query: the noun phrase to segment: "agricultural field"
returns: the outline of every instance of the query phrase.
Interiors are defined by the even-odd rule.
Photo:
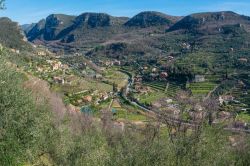
[[[68,93],[76,93],[85,90],[97,90],[101,92],[111,92],[112,90],[112,86],[108,84],[100,82],[90,79],[85,79],[74,77],[77,78],[72,80],[74,81],[70,84],[53,84],[51,88],[57,92]]]
[[[141,114],[138,112],[133,111],[133,112],[123,108],[118,109],[116,110],[116,114],[114,115],[114,119],[119,120],[137,121],[146,121],[147,119],[147,117],[146,116]]]
[[[126,86],[126,85],[128,82],[128,75],[119,71],[115,70],[111,68],[111,69],[108,70],[105,74],[105,79],[107,79],[110,83],[114,83],[117,84],[118,88],[118,90],[125,86]]]
[[[216,83],[210,82],[198,82],[196,83],[190,83],[188,87],[191,91],[194,96],[204,96],[206,95],[214,89],[217,85]]]
[[[158,100],[167,96],[164,92],[156,91],[152,92],[151,92],[147,94],[139,94],[135,95],[135,99],[136,97],[137,99],[140,103],[146,104],[149,104],[154,102]]]
[[[169,83],[169,84],[165,82],[144,82],[143,84],[146,86],[148,86],[153,89],[160,92],[165,93],[167,96],[172,97],[170,96],[175,96],[177,92],[181,90],[181,85],[180,85],[176,83]]]
[[[237,120],[247,123],[250,123],[250,113],[248,110],[247,112],[243,112],[239,113],[236,117],[236,121]]]

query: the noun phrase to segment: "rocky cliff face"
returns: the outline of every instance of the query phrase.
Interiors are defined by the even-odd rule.
[[[190,15],[185,17],[171,27],[168,31],[183,30],[198,32],[218,32],[225,26],[232,25],[236,25],[245,26],[246,30],[249,30],[250,26],[250,17],[240,15],[233,12],[231,12],[225,11],[227,12],[223,12],[203,13],[199,13]]]
[[[26,41],[26,37],[25,37],[23,32],[21,28],[16,22],[14,22],[8,18],[3,17],[5,18],[0,18],[0,43],[5,46],[10,48],[19,49],[29,48],[30,46]]]

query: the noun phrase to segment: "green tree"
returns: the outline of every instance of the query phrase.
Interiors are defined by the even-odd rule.
[[[24,76],[9,68],[9,66],[5,65],[7,61],[2,58],[2,53],[0,53],[0,119],[0,165],[21,165],[27,163],[32,163],[38,160],[39,156],[43,154],[46,150],[47,142],[45,141],[49,134],[51,130],[50,118],[51,116],[46,106],[42,104],[38,104],[32,99],[29,91],[25,90],[22,86]]]
[[[0,0],[0,9],[4,9],[5,7],[5,0]]]

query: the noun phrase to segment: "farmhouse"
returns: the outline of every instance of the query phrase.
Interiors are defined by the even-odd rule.
[[[154,68],[153,67],[152,72],[156,72],[157,70],[157,68]]]
[[[166,79],[168,77],[168,73],[166,72],[161,72],[160,75],[161,80],[162,79]]]
[[[247,63],[248,61],[248,59],[246,58],[239,58],[238,60],[243,63]]]
[[[182,43],[182,48],[184,49],[188,49],[188,51],[191,47],[192,46],[188,43]]]
[[[162,106],[160,102],[154,102],[152,105],[152,107],[157,108],[155,109],[160,109]]]
[[[169,98],[168,98],[164,100],[167,102],[165,103],[169,104],[173,102],[173,100]]]
[[[142,76],[140,75],[138,75],[134,77],[134,81],[137,82],[142,82]]]
[[[56,62],[52,64],[52,69],[53,71],[58,70],[62,67],[62,63],[60,62]]]
[[[234,97],[231,95],[225,95],[223,96],[219,96],[219,100],[220,104],[227,103],[231,101],[234,101]]]
[[[95,77],[97,79],[101,79],[102,77],[102,75],[100,74],[95,74],[94,78]]]
[[[115,64],[111,61],[106,61],[105,64],[107,66],[113,66]]]
[[[54,82],[60,84],[64,84],[64,82],[65,82],[63,78],[59,77],[53,77]]]
[[[38,50],[37,55],[41,56],[45,56],[46,54],[47,53],[43,51],[39,51]]]
[[[39,67],[37,67],[37,71],[39,72],[43,72],[43,68]]]
[[[166,58],[170,61],[174,59],[174,57],[173,56],[169,56]]]
[[[205,80],[205,76],[201,75],[195,75],[194,83],[195,82],[204,82]]]
[[[115,65],[120,66],[121,65],[121,61],[116,60],[112,63]]]
[[[84,96],[83,99],[85,102],[92,102],[92,96],[87,95],[89,96]]]
[[[101,100],[105,101],[106,100],[110,97],[109,96],[107,93],[103,93],[102,95],[101,93]]]
[[[159,75],[160,74],[152,73],[150,75],[150,79],[153,80],[157,80],[157,79]]]

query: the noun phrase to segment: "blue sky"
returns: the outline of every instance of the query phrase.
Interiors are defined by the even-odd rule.
[[[19,22],[20,24],[36,22],[41,19],[53,13],[61,13],[65,14],[78,15],[85,12],[103,12],[108,13],[115,16],[127,16],[131,17],[136,14],[142,11],[158,11],[163,12],[167,14],[174,15],[187,15],[191,13],[201,12],[208,11],[220,11],[229,10],[234,11],[240,14],[249,15],[250,17],[250,0],[6,0],[6,5],[7,9],[3,11],[0,11],[0,17],[6,16],[10,18],[15,21]]]

